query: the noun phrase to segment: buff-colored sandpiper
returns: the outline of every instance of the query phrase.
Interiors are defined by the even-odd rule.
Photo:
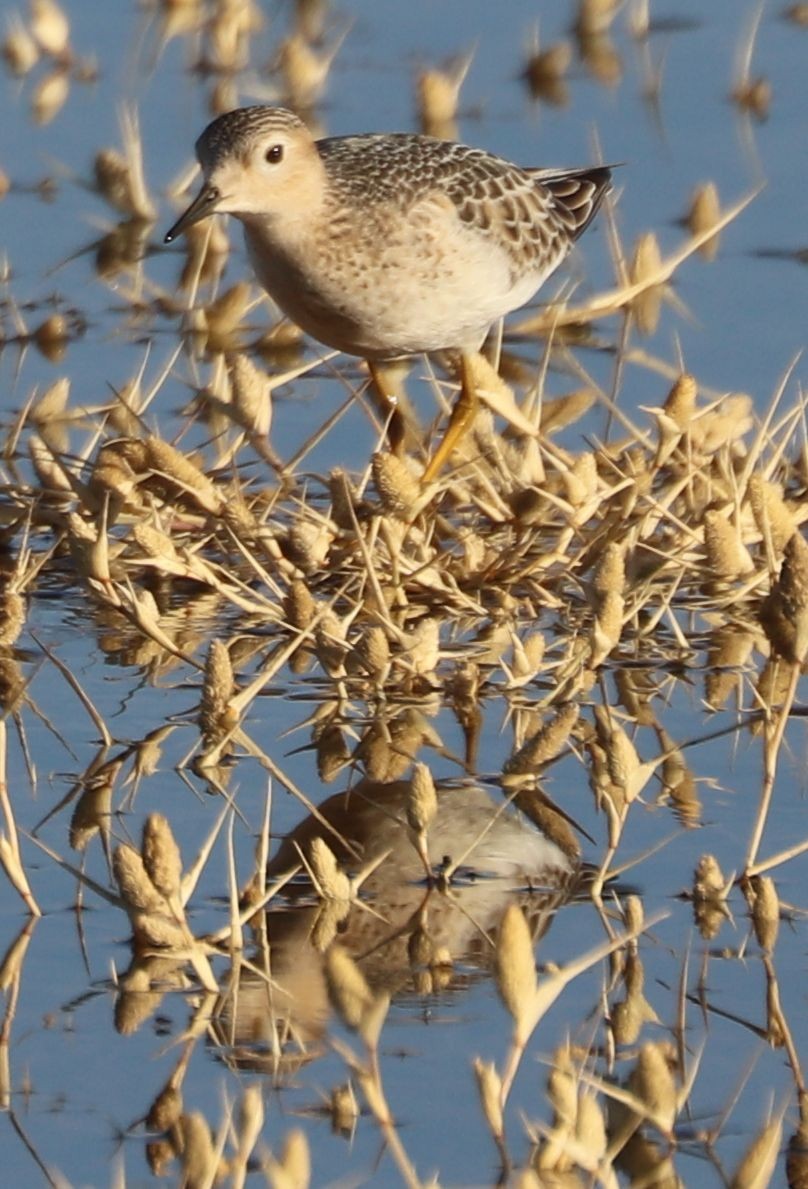
[[[605,166],[577,169],[525,169],[477,148],[412,134],[368,134],[315,140],[301,119],[283,107],[255,106],[228,112],[210,123],[195,144],[204,179],[199,195],[164,237],[168,244],[185,228],[214,213],[232,213],[242,222],[249,256],[258,279],[283,312],[321,343],[367,360],[371,366],[419,353],[443,350],[459,351],[463,365],[461,394],[443,441],[424,471],[424,481],[433,480],[473,418],[476,401],[467,360],[481,346],[492,324],[528,301],[566,255],[593,218],[610,184],[610,170]]]

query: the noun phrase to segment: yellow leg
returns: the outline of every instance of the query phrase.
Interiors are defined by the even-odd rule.
[[[428,484],[436,478],[454,450],[468,431],[475,419],[479,404],[474,378],[473,368],[467,355],[463,352],[460,361],[461,391],[450,417],[443,439],[425,468],[421,481]]]
[[[403,378],[406,373],[406,363],[396,362],[375,363],[367,361],[372,381],[372,390],[376,396],[379,412],[388,424],[387,436],[391,451],[397,455],[401,455],[406,445],[413,435],[413,426],[417,424],[410,403],[403,386]]]

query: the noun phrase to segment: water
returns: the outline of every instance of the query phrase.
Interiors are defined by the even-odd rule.
[[[693,257],[677,269],[656,330],[643,338],[631,327],[616,373],[617,318],[597,324],[598,345],[555,360],[546,385],[551,397],[583,384],[579,368],[643,428],[683,363],[711,393],[749,392],[760,415],[805,343],[805,270],[792,255],[805,247],[805,61],[808,33],[764,5],[750,69],[773,83],[770,117],[760,123],[728,99],[758,8],[733,1],[652,4],[649,40],[630,36],[631,4],[611,28],[610,83],[575,56],[564,107],[533,102],[520,77],[538,6],[419,0],[407,5],[349,3],[326,9],[325,42],[339,46],[318,114],[327,133],[414,128],[413,76],[417,68],[474,49],[460,104],[460,138],[529,165],[618,161],[614,221],[627,258],[640,234],[652,230],[666,254],[683,242],[682,218],[695,186],[712,179],[724,205],[757,194],[722,236],[716,261]],[[1,948],[19,946],[4,968],[6,1027],[0,1148],[7,1184],[41,1185],[45,1167],[76,1185],[106,1185],[122,1164],[128,1186],[151,1182],[144,1117],[160,1089],[172,1081],[186,1114],[200,1110],[214,1133],[247,1084],[259,1084],[267,1113],[261,1140],[277,1154],[289,1129],[302,1126],[310,1143],[314,1184],[355,1177],[381,1186],[397,1179],[375,1123],[364,1114],[351,1141],[333,1136],[322,1098],[347,1076],[344,1058],[328,1046],[332,1034],[362,1049],[330,1016],[319,964],[305,945],[287,961],[309,1034],[297,1069],[272,1071],[270,1013],[228,1001],[229,957],[211,960],[224,994],[218,1007],[204,998],[187,962],[163,971],[138,1027],[124,1027],[119,989],[132,960],[127,915],[25,838],[26,870],[45,919],[29,927],[17,896],[3,883]],[[24,78],[2,77],[6,117],[0,125],[0,164],[13,183],[0,208],[9,279],[2,294],[1,415],[7,428],[31,395],[66,375],[71,381],[70,410],[103,406],[145,364],[145,386],[156,381],[178,347],[181,248],[163,250],[160,239],[179,209],[165,191],[191,163],[193,140],[207,121],[213,79],[191,69],[202,41],[197,33],[159,39],[160,6],[66,4],[75,55],[98,64],[94,81],[72,81],[66,103],[48,124],[35,125],[28,110],[47,63]],[[702,852],[714,852],[727,875],[741,868],[760,793],[763,752],[732,707],[713,715],[705,708],[705,626],[678,618],[694,649],[686,660],[650,665],[656,724],[635,730],[642,760],[677,746],[726,727],[726,736],[686,748],[698,804],[676,805],[653,776],[630,813],[617,861],[638,860],[622,878],[642,895],[646,914],[668,913],[641,943],[646,996],[658,1018],[642,1031],[641,1041],[677,1038],[681,982],[691,994],[684,1037],[689,1064],[705,1046],[691,1096],[680,1114],[676,1168],[686,1184],[722,1184],[699,1136],[733,1103],[714,1148],[727,1176],[772,1109],[786,1109],[785,1136],[797,1126],[795,1075],[762,1035],[775,979],[798,1058],[804,1058],[804,855],[773,870],[786,911],[774,959],[762,958],[737,889],[731,895],[731,913],[714,942],[699,936],[682,893]],[[168,661],[92,600],[66,560],[38,583],[15,660],[28,697],[9,718],[8,780],[17,823],[105,888],[114,888],[107,855],[155,810],[167,815],[188,868],[223,811],[222,793],[184,762],[198,738],[199,674],[190,665]],[[481,941],[458,954],[449,989],[414,988],[406,964],[375,976],[394,999],[380,1045],[385,1089],[404,1147],[423,1180],[436,1170],[444,1184],[488,1184],[497,1180],[498,1154],[483,1122],[470,1065],[475,1054],[503,1063],[511,1026],[491,982],[491,955]],[[269,785],[274,835],[292,828],[305,812],[283,779],[318,803],[348,781],[318,779],[310,718],[326,717],[334,690],[318,668],[306,677],[285,667],[249,709],[246,732],[283,772],[271,781],[259,758],[241,756],[223,780],[239,808],[232,840],[239,883],[249,876]],[[567,987],[533,1034],[506,1111],[508,1152],[518,1165],[531,1150],[522,1119],[548,1121],[545,1060],[568,1035],[587,1070],[605,1073],[603,1004],[626,993],[602,962]],[[119,144],[123,104],[137,107],[147,183],[159,210],[141,266],[102,278],[87,247],[115,227],[119,218],[89,185],[96,151]],[[271,440],[282,458],[292,455],[358,381],[357,364],[343,358],[279,390]],[[248,627],[222,600],[180,588],[162,590],[164,618],[187,652],[203,660],[210,636],[249,636]],[[772,855],[804,837],[804,726],[797,717],[789,725],[762,854]],[[263,26],[249,37],[249,62],[235,80],[239,103],[282,98],[280,77],[266,68],[294,20],[289,5],[264,5]],[[506,697],[496,664],[484,700],[477,770],[495,776],[521,740],[523,695]],[[543,787],[592,837],[583,857],[598,863],[607,843],[577,746],[544,774]],[[570,962],[605,939],[604,918],[587,899],[560,907],[537,948],[539,964]],[[364,412],[355,404],[305,461],[305,470],[363,469],[377,437]],[[218,838],[188,908],[194,934],[220,929],[229,921],[228,826]],[[185,422],[181,411],[210,369],[181,351],[145,416],[169,440]],[[466,739],[454,712],[414,691],[409,699],[440,739],[419,752],[440,776],[456,778]],[[606,220],[600,219],[557,284],[577,280],[576,300],[615,284]],[[95,818],[85,852],[70,850],[87,771],[117,758],[107,813]],[[47,358],[26,336],[57,309],[76,327],[60,358]],[[376,709],[354,698],[329,710],[353,747]],[[571,36],[572,4],[541,5],[541,45]],[[107,724],[114,741],[107,749],[78,695],[39,646],[53,648]],[[611,432],[603,406],[560,438],[570,451]],[[159,759],[131,780],[143,739],[162,731]],[[233,251],[222,286],[247,275],[238,230],[230,223]],[[610,675],[602,688],[578,699],[589,722],[593,703],[619,706]],[[410,390],[426,419],[435,405],[416,362]],[[6,464],[7,500],[31,475],[24,457]],[[806,377],[799,358],[786,383],[783,411],[794,407]],[[90,418],[70,427],[69,450],[92,452]],[[550,669],[523,693],[529,704],[552,693],[557,675]],[[544,345],[530,336],[517,349],[533,367]],[[249,318],[257,334],[273,317],[263,302]],[[623,1078],[635,1058],[630,1044],[613,1072]],[[33,533],[36,552],[53,542],[45,529]],[[664,650],[669,625],[664,618],[655,636]],[[548,635],[555,612],[537,608]],[[659,76],[658,101],[648,100],[649,82]],[[393,722],[408,700],[392,697]],[[782,1158],[771,1183],[785,1183]],[[248,932],[249,956],[262,952]],[[48,198],[34,187],[49,178]]]

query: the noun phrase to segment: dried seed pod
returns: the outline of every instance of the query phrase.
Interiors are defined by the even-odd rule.
[[[232,532],[237,539],[257,542],[268,557],[275,561],[280,560],[280,550],[272,534],[264,530],[255,517],[239,490],[220,506],[219,513],[223,522]]]
[[[785,10],[783,14],[785,18],[800,26],[808,27],[808,3],[803,1],[789,5]]]
[[[63,417],[66,411],[70,393],[70,380],[66,377],[62,377],[50,385],[46,390],[31,406],[29,415],[31,420],[41,432],[52,421]]]
[[[118,149],[100,149],[96,154],[93,165],[94,180],[96,191],[117,211],[132,218],[140,214],[134,205],[132,178],[128,163]]]
[[[460,90],[467,74],[473,54],[449,62],[441,69],[433,68],[422,70],[416,79],[416,93],[419,124],[422,132],[427,135],[450,140],[456,139],[457,133],[456,116]]]
[[[626,1046],[635,1044],[644,1025],[649,1022],[658,1022],[656,1014],[644,996],[644,972],[642,964],[636,952],[629,951],[626,956],[625,967],[623,976],[626,992],[624,1000],[613,1003],[610,1015],[611,1030],[616,1044]]]
[[[204,308],[205,320],[210,338],[221,345],[227,345],[232,335],[238,328],[247,310],[250,299],[250,285],[245,282],[237,282]]]
[[[84,520],[76,513],[70,513],[67,518],[68,534],[68,542],[72,558],[77,571],[81,577],[105,583],[110,581],[108,546],[106,534],[98,530],[95,525]]]
[[[773,552],[778,556],[784,549],[786,544],[797,529],[795,518],[784,499],[781,485],[764,479],[757,473],[753,473],[750,477],[747,490],[755,524],[765,541],[770,541]]]
[[[54,119],[65,103],[68,97],[70,88],[70,74],[64,67],[59,66],[41,78],[35,86],[31,96],[31,114],[35,123],[41,125],[47,124]]]
[[[502,1092],[502,1082],[493,1062],[483,1062],[479,1057],[475,1057],[473,1063],[474,1071],[484,1115],[495,1141],[501,1142],[504,1135],[504,1122],[501,1102]]]
[[[128,912],[137,911],[147,913],[160,912],[165,906],[164,898],[153,885],[143,862],[141,854],[133,847],[127,844],[120,844],[113,852],[113,873]]]
[[[178,563],[178,556],[176,548],[168,535],[150,524],[143,522],[138,522],[132,526],[132,536],[139,548],[146,557],[156,560],[162,560],[170,565]],[[114,468],[104,468],[110,470]]]
[[[599,605],[594,621],[591,641],[592,652],[588,663],[593,670],[605,661],[619,643],[622,634],[625,605],[622,594],[615,589],[600,596]]]
[[[627,896],[622,906],[624,923],[627,931],[633,933],[639,933],[643,927],[644,917],[644,907],[641,897],[635,894]]]
[[[581,508],[597,494],[598,482],[597,463],[593,452],[578,455],[571,467],[562,472],[562,476],[568,502],[575,508]]]
[[[231,705],[235,687],[232,665],[227,647],[222,640],[213,639],[210,644],[206,661],[199,717],[201,732],[207,745],[216,744],[231,729],[236,720]]]
[[[588,1169],[593,1169],[601,1164],[607,1152],[608,1142],[605,1119],[596,1095],[590,1090],[584,1090],[579,1097],[575,1125],[575,1137],[577,1142],[588,1156],[588,1161],[584,1166]]]
[[[770,877],[754,876],[743,886],[750,907],[753,925],[758,943],[764,952],[771,953],[776,943],[780,920],[780,906],[775,884]]]
[[[726,882],[717,860],[712,854],[705,854],[700,859],[695,870],[692,894],[694,901],[702,901],[725,900],[727,891]]]
[[[333,539],[332,532],[322,523],[299,518],[290,527],[284,546],[284,551],[289,560],[307,576],[312,576],[324,568]]]
[[[645,1117],[656,1125],[667,1136],[672,1132],[677,1112],[677,1095],[675,1082],[669,1063],[665,1046],[649,1042],[641,1047],[635,1066],[629,1078],[629,1088],[645,1108]]]
[[[304,112],[314,107],[324,91],[335,51],[319,54],[313,49],[311,43],[299,33],[295,32],[282,41],[278,48],[277,63],[284,82],[285,98],[293,109]]]
[[[173,1140],[165,1137],[147,1141],[145,1148],[146,1161],[151,1175],[157,1177],[168,1177],[171,1172],[171,1167],[177,1159],[177,1143]]]
[[[6,589],[0,593],[0,647],[9,648],[18,638],[25,624],[26,618],[26,604],[24,596],[14,590]]]
[[[263,370],[259,369],[248,355],[240,352],[229,356],[227,362],[233,397],[233,409],[237,422],[247,431],[266,438],[270,431],[272,415],[271,386],[269,377]]]
[[[417,919],[415,926],[409,936],[407,942],[407,955],[410,968],[414,974],[419,968],[428,967],[432,961],[434,952],[434,943],[432,937],[427,928],[428,920],[426,909]]]
[[[375,487],[385,513],[403,521],[408,521],[416,515],[422,502],[421,485],[403,460],[390,453],[375,453],[372,458],[372,470]]]
[[[325,959],[325,971],[329,994],[332,1002],[346,1026],[354,1029],[358,1029],[364,1016],[373,1003],[373,995],[363,975],[354,961],[343,947],[334,943],[328,950]]]
[[[424,676],[434,673],[440,658],[440,625],[438,619],[427,617],[420,621],[408,636],[406,650],[401,654],[414,674]]]
[[[305,1133],[301,1128],[294,1128],[285,1135],[277,1170],[271,1164],[268,1170],[269,1182],[273,1189],[308,1189],[311,1175],[311,1164],[308,1143]],[[278,1171],[283,1175],[278,1177]]]
[[[611,592],[622,593],[625,585],[625,565],[623,547],[615,542],[610,542],[603,550],[599,558],[593,581],[593,589],[596,595],[601,598]]]
[[[540,1177],[537,1171],[529,1166],[514,1171],[514,1173],[509,1182],[512,1186],[512,1189],[545,1189],[547,1182],[544,1177]],[[577,1189],[577,1186],[570,1185],[570,1189]],[[556,1177],[555,1183],[559,1185],[561,1184]]]
[[[333,679],[340,679],[346,676],[345,658],[349,650],[345,637],[345,626],[332,611],[327,611],[322,616],[314,631],[314,646],[317,657],[327,675]]]
[[[128,504],[133,508],[142,508],[142,502],[137,491],[137,480],[130,468],[116,465],[100,465],[98,460],[90,475],[87,490],[91,498],[88,503],[92,510],[99,511],[106,506],[108,511],[108,523],[114,522],[124,507]]]
[[[339,726],[332,724],[317,733],[316,742],[316,755],[318,776],[325,783],[331,783],[341,771],[350,763],[351,755],[345,741],[344,733]]]
[[[510,668],[505,670],[509,677],[508,688],[518,688],[532,681],[541,666],[545,649],[545,639],[541,632],[535,631],[527,635],[523,640],[514,634]]]
[[[653,232],[646,232],[639,237],[635,245],[633,256],[629,269],[630,284],[647,286],[632,300],[631,307],[636,319],[639,332],[645,336],[654,333],[659,320],[663,287],[653,279],[662,276],[662,259],[657,238]]]
[[[137,474],[145,470],[148,465],[148,450],[145,440],[134,437],[122,437],[103,446],[99,451],[97,457],[97,465],[114,465],[130,470],[132,474]]]
[[[498,932],[496,954],[496,983],[502,1001],[514,1021],[515,1033],[518,1043],[524,1043],[528,1035],[537,992],[537,979],[531,934],[523,912],[517,904],[511,902],[503,915]]]
[[[532,98],[561,106],[567,102],[568,92],[564,79],[572,60],[573,53],[571,45],[567,42],[558,42],[541,49],[536,43],[529,56],[522,75],[528,86]]]
[[[788,696],[792,675],[792,667],[776,655],[770,658],[762,670],[755,685],[755,696],[761,706],[771,709],[783,706]],[[750,724],[750,733],[754,736],[761,734],[765,728],[765,719],[760,722],[754,722]]]
[[[698,386],[694,377],[687,373],[682,373],[671,388],[663,405],[664,412],[668,415],[683,432],[689,429],[696,409]]]
[[[382,993],[375,997],[363,1015],[358,1031],[361,1038],[369,1050],[376,1050],[387,1014],[390,1006],[390,996],[386,993]]]
[[[407,824],[414,835],[424,836],[437,812],[438,807],[436,789],[430,768],[424,763],[414,764],[413,772],[409,785],[406,806]]]
[[[341,901],[350,900],[352,893],[350,879],[339,867],[335,855],[322,838],[315,837],[309,847],[308,858],[314,879],[323,898]]]
[[[109,830],[113,792],[121,764],[111,763],[102,767],[92,777],[87,779],[70,820],[69,840],[72,848],[78,851],[85,850],[90,840],[99,835],[107,837]]]
[[[752,400],[747,394],[738,393],[725,396],[718,406],[696,419],[692,427],[690,438],[693,448],[708,456],[742,439],[749,431],[754,423],[754,408]]]
[[[608,30],[620,6],[621,0],[580,0],[575,21],[575,29],[579,36],[593,37],[605,34]]]
[[[31,0],[31,10],[30,31],[38,45],[45,54],[55,58],[61,58],[69,55],[69,43],[70,31],[68,17],[54,0]]]
[[[740,670],[748,663],[755,645],[756,633],[749,628],[735,622],[719,625],[712,635],[705,665],[705,701],[712,708],[721,709],[734,689],[738,687]]]
[[[183,1177],[183,1184],[188,1186],[213,1184],[217,1180],[218,1164],[216,1151],[208,1124],[200,1111],[189,1114],[182,1114],[178,1124],[178,1129],[181,1139],[181,1158]]]
[[[712,181],[695,189],[685,220],[686,225],[694,237],[705,233],[717,224],[721,216],[717,186]],[[701,256],[711,262],[717,255],[721,238],[717,233],[702,243],[698,250]]]
[[[782,1125],[779,1119],[766,1125],[747,1148],[730,1182],[730,1189],[766,1189],[772,1182],[772,1178],[779,1155],[782,1135]]]
[[[371,625],[365,629],[357,641],[355,647],[355,654],[364,671],[378,682],[383,682],[389,670],[390,658],[390,647],[388,638],[384,630],[379,625]]]
[[[182,861],[180,852],[167,818],[162,813],[151,813],[144,822],[141,850],[144,868],[154,886],[166,899],[179,898],[181,892],[182,870]]]
[[[772,972],[768,974],[766,982],[766,1017],[765,1040],[772,1049],[784,1047],[788,1036],[788,1027],[781,1005],[778,983]]]
[[[164,912],[150,912],[134,911],[130,915],[136,952],[154,949],[172,951],[176,953],[185,953],[192,940],[183,925],[179,923],[175,917]]]
[[[293,580],[284,599],[284,613],[290,625],[299,630],[306,630],[315,617],[317,608],[316,602],[304,580],[298,578]]]
[[[136,987],[120,992],[116,997],[114,1011],[114,1026],[117,1033],[123,1036],[133,1036],[145,1021],[150,1019],[157,1012],[164,998],[163,990],[151,991],[147,980],[143,989]],[[175,1154],[172,1150],[171,1159],[175,1159]]]
[[[88,490],[95,504],[95,510],[99,510],[108,505],[122,504],[133,495],[137,481],[137,477],[123,454],[116,453],[111,447],[100,450],[89,476]]]
[[[345,532],[353,532],[355,523],[357,499],[353,486],[346,472],[341,468],[334,468],[329,475],[328,482],[329,493],[331,498],[331,519],[338,528]]]
[[[228,3],[217,8],[206,27],[207,39],[207,56],[218,72],[228,75],[236,74],[248,64],[248,36],[255,28],[260,27],[260,16],[255,6],[249,3]],[[232,103],[228,103],[228,108],[232,108]]]
[[[320,902],[315,919],[309,934],[311,944],[315,951],[322,954],[326,953],[344,929],[346,921],[351,910],[351,904],[349,900],[343,899],[327,899]]]
[[[179,288],[184,291],[201,283],[213,286],[220,280],[228,259],[230,245],[225,231],[214,221],[204,220],[185,229],[183,235],[185,251],[185,258],[179,281]]]
[[[780,573],[760,611],[760,621],[774,649],[788,661],[801,664],[805,661],[808,650],[808,546],[800,532],[795,532],[786,545]]]
[[[9,69],[14,75],[23,76],[29,73],[36,64],[39,58],[39,49],[36,42],[15,12],[9,18],[7,35],[0,48],[0,53]]]
[[[728,517],[716,510],[709,510],[704,513],[703,524],[703,532],[707,565],[712,578],[729,581],[754,571],[754,565],[748,551],[741,541],[737,529]]]
[[[578,1096],[578,1084],[568,1044],[564,1044],[555,1049],[547,1084],[547,1097],[553,1109],[553,1125],[557,1128],[562,1126],[567,1129],[574,1127],[577,1114]]]
[[[560,397],[542,400],[540,426],[543,435],[555,432],[577,422],[596,403],[597,393],[593,388],[587,387],[573,390]]]
[[[577,704],[570,703],[559,710],[548,723],[526,741],[522,746],[503,766],[503,775],[506,783],[512,783],[514,778],[536,775],[540,768],[556,758],[566,743],[578,720],[579,708]]]
[[[535,673],[540,666],[544,657],[545,649],[545,639],[542,633],[536,630],[528,633],[521,642],[524,659],[527,664]]]
[[[545,837],[562,851],[572,865],[576,864],[581,855],[581,845],[570,823],[553,804],[551,800],[537,788],[518,787],[512,797],[515,807],[530,820]]]
[[[628,798],[628,792],[632,788],[634,777],[640,765],[639,757],[633,743],[621,725],[613,724],[609,732],[607,758],[609,773],[612,780],[624,793]]]
[[[68,321],[62,313],[55,313],[46,318],[34,331],[32,337],[43,356],[52,362],[59,362],[64,356],[67,344],[70,339],[70,331]]]
[[[0,655],[0,708],[6,716],[18,713],[22,709],[24,698],[27,694],[28,680],[24,675],[20,666],[12,657]]]
[[[58,455],[66,453],[69,448],[69,421],[67,411],[70,389],[70,381],[66,378],[61,378],[51,385],[31,406],[29,416],[49,448]]]
[[[154,436],[150,436],[144,440],[144,461],[145,465],[176,485],[181,491],[194,499],[203,510],[214,514],[222,509],[223,499],[213,482],[189,458],[167,442]]]
[[[770,80],[763,76],[745,81],[736,86],[731,94],[731,98],[741,111],[751,115],[760,122],[765,121],[769,116],[773,94],[773,88]]]
[[[332,1128],[336,1133],[352,1134],[360,1113],[351,1081],[343,1085],[334,1087],[330,1096],[330,1103]]]
[[[808,1097],[805,1091],[801,1091],[799,1095],[799,1123],[789,1139],[786,1158],[786,1183],[790,1189],[808,1189],[808,1109]],[[808,3],[806,6],[806,25],[808,25]]]
[[[177,1123],[182,1113],[183,1100],[181,1090],[176,1086],[170,1084],[164,1087],[153,1102],[146,1115],[146,1125],[148,1130],[155,1132],[167,1132]]]

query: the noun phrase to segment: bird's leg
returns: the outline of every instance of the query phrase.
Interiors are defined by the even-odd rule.
[[[464,351],[460,357],[460,371],[461,387],[459,396],[454,406],[443,438],[426,467],[422,476],[422,482],[429,483],[435,479],[453,451],[467,433],[474,421],[479,405],[472,358]]]
[[[387,436],[391,451],[400,456],[417,431],[417,421],[412,410],[411,404],[404,389],[403,380],[407,370],[406,361],[375,362],[367,361],[371,377],[371,391],[380,414],[388,425]]]

